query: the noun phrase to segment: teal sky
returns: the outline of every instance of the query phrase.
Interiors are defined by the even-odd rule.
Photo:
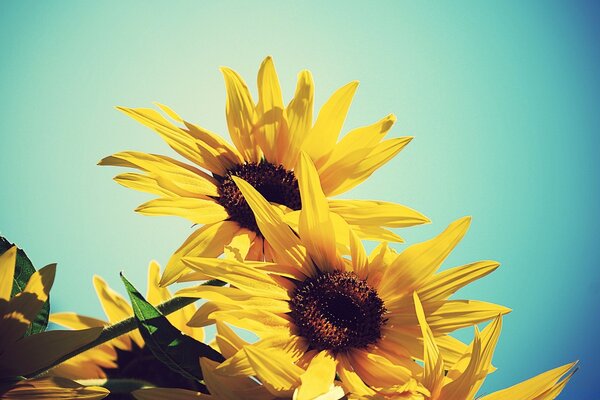
[[[113,106],[147,107],[155,100],[168,105],[188,119],[226,136],[224,85],[218,67],[226,64],[244,76],[255,94],[257,68],[265,56],[273,55],[286,100],[292,97],[297,71],[311,69],[316,83],[316,106],[321,106],[333,90],[352,80],[362,81],[343,131],[373,122],[391,112],[399,118],[390,136],[415,136],[414,142],[368,181],[343,197],[389,200],[411,206],[430,216],[433,224],[400,232],[411,243],[429,238],[463,215],[474,216],[469,234],[446,263],[445,267],[491,258],[503,263],[497,272],[461,292],[459,297],[497,302],[515,309],[506,319],[494,360],[498,371],[489,377],[483,392],[490,392],[578,358],[582,366],[561,398],[592,398],[600,349],[595,336],[600,326],[600,276],[597,226],[600,219],[598,136],[600,129],[600,57],[597,49],[600,8],[592,2],[545,1],[415,2],[257,2],[169,2],[147,1],[62,2],[4,1],[0,3],[0,138],[0,172],[4,189],[0,191],[0,233],[24,248],[38,267],[57,261],[59,270],[52,298],[54,311],[71,310],[98,317],[102,315],[90,280],[97,273],[122,292],[117,273],[122,270],[138,287],[145,287],[147,263],[153,258],[163,264],[191,231],[189,222],[169,217],[151,218],[135,214],[132,209],[150,197],[121,187],[111,180],[118,169],[95,166],[102,157],[126,149],[174,155],[155,133],[118,113]]]

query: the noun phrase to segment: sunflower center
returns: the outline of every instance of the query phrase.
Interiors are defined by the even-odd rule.
[[[353,272],[341,272],[337,271],[306,279],[295,288],[290,301],[291,316],[298,330],[298,334],[307,339],[311,348],[319,350],[331,350],[335,352],[343,351],[352,348],[364,348],[378,341],[381,337],[381,328],[386,321],[384,317],[386,310],[383,302],[375,291],[365,281],[360,279]]]
[[[268,201],[283,205],[293,210],[301,210],[301,202],[297,179],[292,171],[288,171],[281,165],[277,166],[265,161],[260,162],[240,164],[229,170],[225,177],[220,177],[219,194],[218,202],[227,210],[231,220],[235,221],[241,226],[260,234],[253,212],[233,180],[232,176],[240,177],[246,181],[265,197]]]

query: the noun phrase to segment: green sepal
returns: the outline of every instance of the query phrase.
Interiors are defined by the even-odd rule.
[[[121,278],[129,295],[140,332],[145,342],[156,358],[174,371],[189,379],[195,380],[199,382],[204,378],[199,363],[200,357],[205,357],[218,362],[224,361],[224,357],[211,347],[184,334],[170,323],[155,307],[148,303],[145,299],[121,273]]]
[[[36,271],[35,267],[22,249],[18,248],[17,251],[16,262],[12,288],[11,293],[11,298],[24,290],[30,278]],[[49,297],[34,320],[27,330],[25,336],[44,332],[47,328],[50,309],[50,303]],[[3,254],[14,245],[5,238],[0,236],[0,254]]]

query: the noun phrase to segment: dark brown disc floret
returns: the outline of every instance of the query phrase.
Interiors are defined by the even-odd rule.
[[[381,339],[381,329],[386,321],[386,309],[383,302],[376,291],[368,285],[366,281],[359,279],[353,272],[341,272],[337,271],[309,278],[298,284],[292,295],[290,302],[291,316],[297,328],[297,334],[307,339],[311,349],[339,352],[355,348],[365,348]]]
[[[288,171],[281,165],[277,166],[265,161],[255,163],[247,163],[238,165],[228,171],[224,177],[216,177],[220,182],[218,190],[219,196],[218,201],[227,211],[231,220],[235,221],[241,226],[260,234],[253,212],[233,180],[232,176],[240,177],[250,184],[270,202],[284,205],[293,210],[301,210],[301,202],[297,179],[292,171]]]

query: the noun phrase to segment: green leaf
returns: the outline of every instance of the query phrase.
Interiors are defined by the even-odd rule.
[[[11,297],[13,297],[24,290],[31,276],[36,270],[32,263],[23,250],[18,247],[17,253],[14,278],[11,293]],[[47,327],[50,308],[50,303],[48,299],[26,332],[25,336],[43,332],[45,331]],[[2,254],[14,245],[5,238],[0,236],[0,254]]]
[[[209,346],[194,339],[184,334],[170,323],[158,310],[149,303],[121,273],[121,278],[130,297],[132,305],[139,329],[145,342],[156,358],[173,370],[187,378],[199,381],[203,379],[202,371],[199,362],[199,357],[205,357],[218,362],[224,361],[224,357],[218,352]]]

